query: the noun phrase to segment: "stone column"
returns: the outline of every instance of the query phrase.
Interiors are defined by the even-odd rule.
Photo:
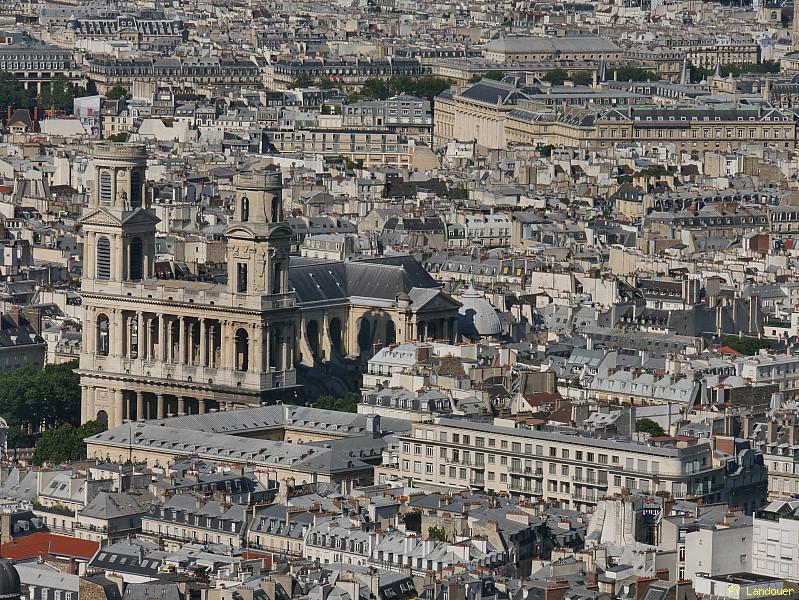
[[[88,412],[87,400],[88,402],[88,386],[81,385],[81,412],[80,423],[82,424],[88,420],[87,416]]]
[[[207,334],[205,320],[204,318],[200,318],[199,322],[200,324],[200,333],[199,338],[200,336],[200,365],[206,368],[207,364]]]
[[[220,359],[218,367],[224,369],[233,368],[232,362],[230,358],[231,352],[230,325],[229,321],[225,320],[220,322]]]
[[[442,339],[447,340],[445,341],[449,342],[449,323],[450,319],[446,318],[442,320]]]
[[[164,319],[163,314],[159,314],[158,317],[158,360],[162,362],[166,361],[166,348],[164,332]]]
[[[284,367],[284,370],[293,370],[294,368],[296,348],[297,344],[296,333],[296,324],[292,323],[290,326],[290,331],[291,335],[287,340],[288,346],[289,344],[288,362]]]
[[[215,368],[219,365],[216,364],[215,345],[214,341],[215,337],[215,326],[212,322],[210,325],[209,323],[208,340],[208,346],[207,350],[208,358],[208,366]]]
[[[186,414],[185,405],[185,397],[181,396],[177,396],[177,413],[179,416],[183,416]]]
[[[145,410],[144,393],[141,391],[136,391],[136,416],[137,420],[141,420],[146,418],[145,414]]]
[[[284,373],[287,369],[288,361],[288,326],[284,324],[282,332],[282,339],[281,337],[282,345],[281,352],[282,362],[281,366]]]
[[[178,358],[177,362],[180,364],[185,364],[186,360],[186,331],[185,320],[183,316],[179,316],[179,330],[178,353]]]
[[[125,323],[125,317],[122,309],[117,309],[115,321],[115,331],[112,331],[111,333],[116,350],[115,354],[121,358],[125,355],[124,343],[125,339],[124,333]]]
[[[258,323],[251,326],[251,335],[250,352],[248,368],[249,371],[259,373],[263,372],[262,357],[263,342],[262,329],[262,324]]]
[[[161,420],[164,416],[164,395],[159,393],[157,396],[157,418]]]
[[[186,361],[188,365],[194,365],[196,361],[194,345],[194,327],[195,325],[193,321],[188,322],[187,335],[187,352]]]
[[[86,420],[95,420],[97,415],[96,406],[96,388],[92,386],[86,386]]]
[[[271,372],[271,326],[268,324],[266,324],[266,331],[265,354],[266,370]]]
[[[144,315],[142,311],[137,311],[136,316],[137,338],[137,359],[142,360],[147,358],[146,349],[146,335]],[[131,357],[132,355],[132,333],[131,335]],[[131,331],[132,329],[132,323],[131,325]]]
[[[95,354],[96,327],[93,311],[87,308],[82,326],[81,338],[82,350],[88,354]]]
[[[174,321],[171,317],[165,320],[167,333],[166,337],[167,345],[166,347],[167,351],[165,361],[171,363],[175,363],[174,348]]]
[[[120,388],[114,391],[113,416],[113,422],[114,426],[118,426],[122,424],[123,420],[124,400],[123,392]]]
[[[206,407],[206,400],[202,398],[198,399],[198,414],[204,414],[207,412]]]

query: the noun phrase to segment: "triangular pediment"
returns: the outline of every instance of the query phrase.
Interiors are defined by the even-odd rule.
[[[412,304],[412,308],[414,312],[429,312],[448,309],[452,309],[456,310],[461,307],[461,303],[452,298],[449,294],[440,290],[425,290],[426,294],[422,293]],[[413,301],[417,294],[412,290],[411,297]]]
[[[90,225],[99,226],[121,226],[122,223],[116,216],[102,208],[98,208],[81,217],[80,222],[82,226]]]
[[[158,223],[162,220],[144,208],[138,208],[124,217],[123,224],[128,225],[138,225],[142,224],[153,225]]]

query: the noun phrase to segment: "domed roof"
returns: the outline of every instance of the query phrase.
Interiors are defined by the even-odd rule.
[[[13,565],[8,559],[0,558],[0,599],[5,600],[20,599],[21,591],[20,579],[17,571]]]
[[[459,300],[462,304],[459,310],[460,315],[459,322],[459,330],[467,336],[494,336],[502,333],[502,324],[493,305],[471,286],[460,295]]]

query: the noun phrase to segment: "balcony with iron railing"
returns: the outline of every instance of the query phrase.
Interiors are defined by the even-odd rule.
[[[604,488],[608,488],[608,482],[606,478],[602,478],[588,477],[584,475],[580,476],[572,476],[572,481],[576,483]]]
[[[544,474],[543,469],[530,467],[518,466],[511,465],[509,471],[513,474],[525,475],[526,476],[538,478],[542,478]]]

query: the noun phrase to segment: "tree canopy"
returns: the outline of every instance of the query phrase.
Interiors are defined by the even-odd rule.
[[[31,109],[34,105],[34,97],[32,93],[24,88],[23,84],[11,73],[7,71],[0,71],[0,112],[2,112],[2,118],[6,118],[8,107],[17,108],[24,108]]]
[[[49,87],[42,89],[37,102],[40,108],[45,110],[60,111],[67,113],[72,113],[74,99],[87,95],[87,90],[70,82],[64,77],[60,75],[52,80]]]
[[[42,433],[36,443],[33,455],[33,463],[37,465],[48,463],[58,464],[86,458],[86,448],[84,439],[105,430],[105,426],[97,421],[89,421],[78,427],[66,423]]]
[[[593,82],[593,77],[589,72],[583,71],[576,72],[570,73],[569,78],[575,85],[584,86],[590,86]]]
[[[633,67],[622,67],[615,70],[615,79],[622,82],[633,81],[637,82],[648,81],[656,81],[661,78],[654,71]]]
[[[10,427],[20,429],[23,434],[30,434],[67,423],[77,425],[80,417],[80,392],[79,377],[73,370],[78,367],[76,361],[62,364],[47,365],[41,371],[28,366],[12,372],[0,374],[0,413],[8,422]]]
[[[665,430],[656,422],[654,420],[647,418],[642,418],[637,421],[637,431],[641,433],[647,433],[655,437],[658,436],[662,436],[666,434]]]
[[[376,99],[385,99],[402,93],[427,99],[431,101],[438,95],[449,88],[452,84],[450,80],[429,76],[412,77],[408,76],[397,76],[386,79],[370,78],[365,80],[361,90],[361,96]]]
[[[316,408],[339,411],[340,412],[348,412],[353,413],[357,412],[357,406],[361,399],[360,395],[356,392],[350,392],[342,398],[335,398],[329,395],[321,395],[315,405]]]
[[[110,100],[117,100],[126,97],[128,93],[127,89],[121,86],[117,85],[112,88],[105,96]]]
[[[560,68],[556,68],[548,72],[542,79],[544,81],[549,83],[554,86],[561,86],[569,77],[569,73],[565,70]]]
[[[722,338],[720,345],[728,347],[743,355],[750,356],[756,354],[762,349],[769,349],[773,347],[773,343],[766,339],[750,337],[741,337],[729,335]]]

